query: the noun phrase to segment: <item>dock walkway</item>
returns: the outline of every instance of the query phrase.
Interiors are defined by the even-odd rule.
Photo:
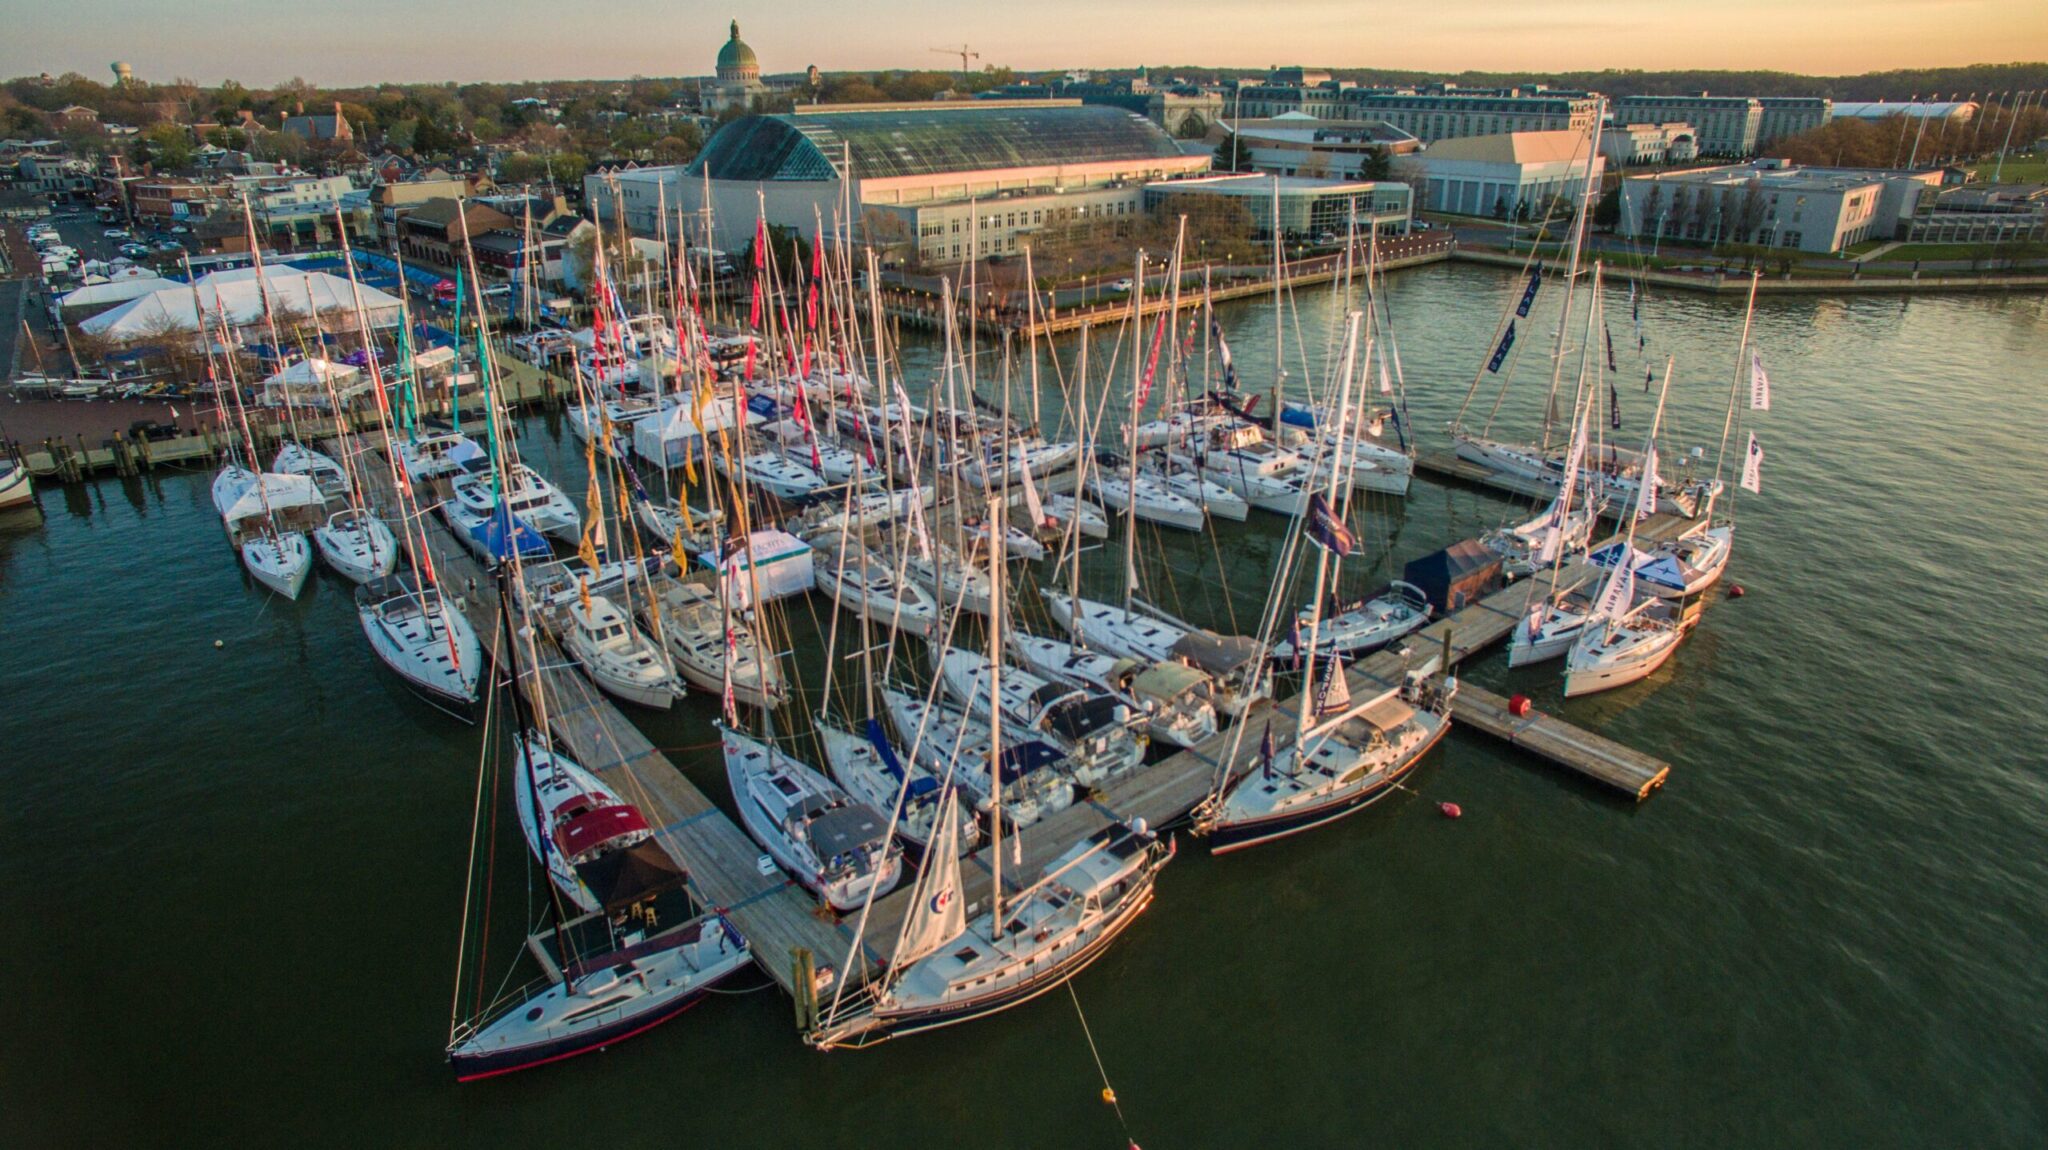
[[[647,739],[544,635],[540,640],[543,688],[530,677],[523,682],[529,696],[543,690],[554,735],[575,759],[643,811],[663,847],[686,872],[691,890],[701,904],[722,909],[751,943],[756,962],[787,991],[793,992],[791,952],[804,948],[836,967],[847,954],[852,932],[821,912],[816,898],[776,868],[761,869],[762,848]],[[424,533],[434,567],[495,659],[495,638],[501,631],[494,580],[444,526],[430,517]],[[396,502],[384,466],[362,468],[373,509],[396,523]],[[323,446],[333,454],[347,449],[336,441]],[[870,972],[864,967],[854,972],[857,982]]]

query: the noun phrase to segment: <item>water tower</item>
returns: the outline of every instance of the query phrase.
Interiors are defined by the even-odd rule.
[[[126,88],[134,83],[134,77],[131,65],[125,62],[118,61],[111,64],[111,69],[115,76],[117,86]]]

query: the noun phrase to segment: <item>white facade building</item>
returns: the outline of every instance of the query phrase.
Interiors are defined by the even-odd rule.
[[[1589,162],[1596,182],[1605,166],[1604,158],[1593,152],[1588,132],[1562,130],[1512,133],[1442,141],[1424,151],[1398,160],[1397,166],[1411,166],[1427,177],[1427,189],[1422,210],[1501,218],[1539,215],[1553,197],[1576,198],[1586,179]]]

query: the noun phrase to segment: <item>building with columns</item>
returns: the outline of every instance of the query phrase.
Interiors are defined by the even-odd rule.
[[[701,103],[706,112],[715,115],[731,109],[747,111],[752,109],[754,100],[768,93],[768,87],[762,82],[759,62],[753,49],[742,40],[736,18],[730,24],[729,40],[721,47],[716,60],[714,85],[703,92]]]

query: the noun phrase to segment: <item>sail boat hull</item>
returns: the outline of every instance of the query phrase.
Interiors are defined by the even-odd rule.
[[[1449,730],[1449,720],[1438,720],[1434,729],[1420,745],[1412,749],[1401,764],[1367,785],[1334,797],[1332,801],[1263,818],[1215,826],[1208,834],[1212,854],[1225,854],[1289,837],[1339,820],[1360,811],[1392,793]]]
[[[577,963],[574,995],[560,982],[521,1002],[449,1051],[449,1060],[459,1082],[480,1080],[565,1060],[635,1036],[671,1020],[702,1001],[712,988],[752,960],[747,943],[721,916],[706,916],[664,935]]]
[[[289,599],[297,599],[305,585],[312,565],[311,552],[304,535],[297,532],[286,532],[271,538],[259,538],[246,541],[240,547],[241,556],[252,577],[262,586]]]
[[[1618,688],[1645,679],[1669,661],[1682,638],[1682,631],[1674,627],[1654,632],[1627,644],[1625,650],[1593,656],[1582,656],[1581,652],[1589,649],[1584,635],[1572,650],[1567,666],[1564,694],[1567,699]]]

